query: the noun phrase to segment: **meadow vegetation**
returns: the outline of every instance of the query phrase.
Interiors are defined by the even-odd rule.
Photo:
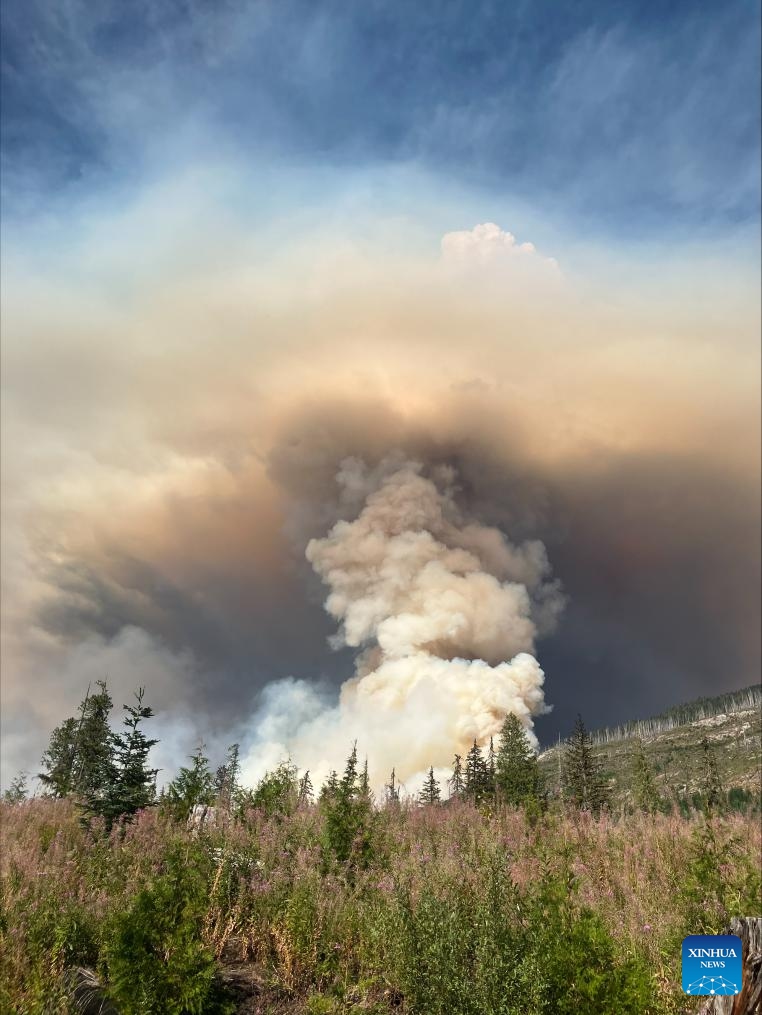
[[[72,971],[84,966],[116,1012],[132,1015],[232,1012],[401,1013],[408,1015],[511,1015],[520,1013],[668,1015],[686,1010],[679,976],[680,942],[685,934],[720,931],[732,915],[761,912],[759,861],[762,845],[758,816],[733,812],[725,789],[716,785],[708,754],[706,807],[685,815],[655,795],[644,758],[640,758],[641,808],[612,814],[596,771],[585,773],[587,790],[574,789],[575,771],[586,764],[584,727],[577,731],[577,756],[570,752],[569,791],[563,799],[546,797],[534,761],[512,720],[487,755],[472,749],[460,769],[459,784],[440,788],[431,771],[419,800],[401,799],[395,780],[376,799],[355,751],[314,797],[310,780],[286,761],[251,790],[239,786],[236,747],[213,775],[201,749],[152,804],[114,814],[105,789],[101,808],[69,791],[28,800],[19,792],[2,803],[1,1010],[27,1015],[65,1015],[79,1010],[72,998]],[[120,761],[106,769],[126,808],[133,807],[119,772],[129,765],[131,785],[138,795],[146,790],[135,762],[135,714],[128,711]],[[226,990],[223,972],[232,963],[255,970],[257,989],[245,1008]]]

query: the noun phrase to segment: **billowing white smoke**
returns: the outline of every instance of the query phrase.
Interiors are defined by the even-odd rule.
[[[413,782],[428,767],[442,768],[476,739],[482,745],[498,731],[507,712],[516,713],[531,735],[532,717],[546,710],[543,697],[544,674],[533,654],[536,635],[552,628],[564,602],[557,582],[552,581],[544,546],[535,540],[514,547],[499,530],[463,520],[455,502],[455,472],[444,467],[425,473],[419,462],[390,457],[372,471],[355,458],[344,461],[338,474],[342,508],[354,521],[339,520],[325,538],[310,540],[305,555],[330,590],[325,608],[341,624],[332,644],[358,648],[355,676],[343,685],[338,706],[326,708],[303,682],[281,682],[270,689],[261,719],[267,744],[259,742],[250,757],[254,771],[289,750],[299,767],[309,767],[320,781],[331,767],[339,767],[355,739],[369,761],[372,778],[377,785],[394,765],[400,778]]]

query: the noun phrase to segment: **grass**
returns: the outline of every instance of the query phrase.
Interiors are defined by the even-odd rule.
[[[465,803],[427,808],[398,806],[372,812],[362,831],[363,849],[341,863],[326,845],[326,814],[319,804],[269,816],[256,808],[197,835],[154,808],[106,837],[100,825],[83,826],[78,808],[69,800],[38,799],[2,807],[0,828],[2,988],[0,1008],[26,1015],[72,1012],[66,989],[68,971],[77,965],[95,969],[121,1013],[219,1012],[231,1009],[215,984],[214,967],[231,945],[259,970],[267,999],[261,1011],[415,1013],[422,1015],[510,1015],[514,1012],[636,1013],[667,1015],[685,1010],[679,986],[679,944],[685,934],[720,930],[730,916],[761,913],[759,868],[762,845],[758,819],[739,815],[713,819],[634,814],[596,819],[555,811],[528,818],[520,811],[483,812]]]

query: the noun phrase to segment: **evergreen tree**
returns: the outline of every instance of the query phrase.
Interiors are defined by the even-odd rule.
[[[120,817],[130,817],[140,810],[153,804],[156,796],[155,779],[158,770],[147,768],[148,753],[159,740],[147,738],[140,726],[144,721],[153,717],[153,710],[148,706],[143,705],[144,688],[139,688],[135,695],[137,705],[123,705],[127,714],[123,721],[125,732],[114,736],[116,764],[111,785],[97,789],[87,797],[84,806],[86,811],[103,816],[109,828]]]
[[[462,759],[460,755],[456,754],[454,758],[452,775],[448,783],[450,790],[450,798],[458,798],[463,794],[465,786],[462,768]]]
[[[66,796],[72,791],[75,761],[77,752],[79,721],[71,716],[52,731],[48,746],[42,757],[41,762],[45,770],[39,773],[38,777],[43,785],[53,797],[61,798]]]
[[[28,797],[27,782],[28,773],[25,771],[20,771],[13,779],[9,787],[4,793],[3,797],[6,802],[12,804],[20,803]]]
[[[369,794],[363,794],[360,789],[357,770],[357,752],[355,743],[346,764],[344,774],[322,797],[325,810],[325,832],[326,846],[339,862],[354,861],[364,864],[369,852],[372,821],[372,810]]]
[[[499,748],[496,759],[496,786],[499,799],[510,806],[517,807],[531,800],[540,800],[542,796],[540,773],[536,755],[529,742],[525,729],[516,715],[510,712],[505,718],[501,731]]]
[[[314,793],[309,770],[307,770],[299,782],[298,802],[298,806],[306,806],[312,803]]]
[[[321,788],[320,797],[321,802],[330,800],[335,798],[338,792],[339,786],[339,782],[337,772],[331,769],[328,778]]]
[[[260,809],[270,816],[275,815],[287,815],[293,813],[298,804],[299,792],[299,785],[297,769],[291,760],[287,759],[281,762],[274,771],[265,773],[255,789],[251,799],[251,806]]]
[[[491,797],[494,797],[496,788],[496,754],[494,746],[493,738],[491,735],[486,762],[486,794]]]
[[[165,798],[169,809],[176,820],[185,822],[196,805],[210,806],[215,800],[214,784],[207,758],[204,753],[204,745],[200,744],[190,757],[191,767],[183,766],[167,788]]]
[[[634,752],[634,794],[636,806],[648,813],[653,814],[659,809],[660,797],[656,786],[653,769],[646,756],[642,742],[639,738],[635,741]]]
[[[587,810],[597,815],[607,803],[607,789],[600,768],[593,754],[592,739],[579,715],[573,733],[567,745],[565,754],[564,779],[566,797],[576,807],[581,810]]]
[[[396,805],[399,803],[400,795],[400,789],[396,779],[396,773],[393,767],[390,777],[389,783],[385,785],[386,795],[386,799],[387,805]]]
[[[102,796],[113,783],[115,775],[116,752],[118,748],[118,738],[115,738],[109,724],[109,717],[114,704],[105,681],[100,680],[96,682],[99,689],[95,694],[88,694],[80,707],[80,715],[72,782],[72,791],[86,799]]]
[[[434,776],[433,767],[431,767],[420,793],[419,798],[420,803],[424,805],[431,805],[439,803],[441,797],[440,786]]]
[[[361,795],[366,796],[370,795],[370,789],[368,765],[367,757],[366,756],[360,779],[359,787]]]
[[[475,739],[466,757],[465,774],[465,794],[475,802],[481,802],[485,797],[488,786],[488,775],[487,764]]]
[[[722,784],[714,751],[707,737],[703,736],[701,743],[702,753],[700,778],[701,790],[706,802],[706,812],[710,817],[723,809],[724,797]]]
[[[240,764],[240,748],[238,743],[234,743],[227,749],[225,761],[216,771],[214,782],[214,790],[221,806],[227,809],[232,807],[239,788]]]
[[[88,798],[104,794],[113,783],[115,775],[114,738],[108,722],[113,703],[104,681],[97,681],[98,691],[92,695],[89,688],[79,708],[79,718],[70,717],[54,729],[47,748],[42,757],[43,772],[39,773],[40,780],[53,796],[62,797],[73,794]]]

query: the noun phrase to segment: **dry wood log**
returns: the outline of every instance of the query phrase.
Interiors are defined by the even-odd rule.
[[[762,1015],[762,918],[732,918],[730,925],[723,933],[739,936],[743,946],[743,985],[740,993],[733,996],[716,996],[707,1000],[699,1010],[698,1015]]]

